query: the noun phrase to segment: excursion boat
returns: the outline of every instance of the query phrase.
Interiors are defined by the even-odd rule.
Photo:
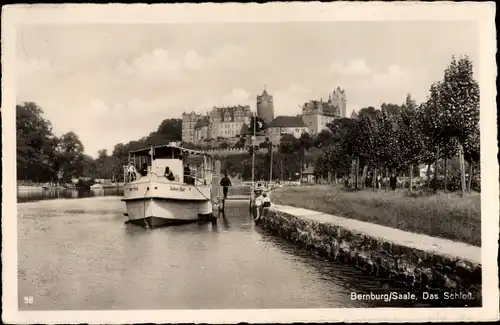
[[[204,152],[183,148],[174,144],[155,146],[129,153],[129,165],[124,167],[124,196],[121,200],[125,202],[129,222],[149,228],[196,221],[202,219],[213,219],[213,205],[217,205],[217,197],[212,190],[212,185],[217,184],[220,176],[220,162]],[[197,168],[190,168],[188,159],[197,161]]]

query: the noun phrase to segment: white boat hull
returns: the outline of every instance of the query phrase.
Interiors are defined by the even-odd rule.
[[[146,177],[136,181],[126,184],[124,188],[124,196],[123,200],[126,205],[128,219],[132,223],[148,227],[153,227],[179,223],[191,222],[199,220],[213,217],[213,205],[210,199],[211,193],[211,186],[198,186],[183,184],[177,184],[160,179],[150,179]]]
[[[204,216],[208,216],[212,214],[212,205],[210,201],[187,201],[152,198],[150,199],[126,201],[127,214],[130,222],[139,223],[144,219],[151,219],[156,223],[169,224],[194,221],[198,220]]]

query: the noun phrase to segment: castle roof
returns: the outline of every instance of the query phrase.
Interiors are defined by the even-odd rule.
[[[313,110],[318,110],[321,108],[323,114],[330,115],[339,115],[339,110],[338,106],[335,105],[330,102],[325,102],[321,100],[320,101],[316,100],[310,100],[304,104],[303,108],[305,108]]]
[[[359,119],[359,115],[353,110],[353,112],[351,114],[350,118],[353,119],[357,119],[355,120]]]
[[[301,116],[278,116],[268,124],[267,127],[306,127],[306,125],[303,121]]]
[[[195,128],[199,128],[204,126],[208,126],[210,122],[208,117],[207,116],[203,116],[205,117],[200,118],[196,123],[194,127]]]
[[[183,115],[184,116],[199,115],[200,114],[198,114],[193,111],[189,112],[183,112],[182,116]]]
[[[214,106],[213,111],[215,111],[220,117],[221,121],[226,121],[225,117],[226,113],[229,113],[229,121],[234,121],[235,117],[235,113],[238,111],[245,111],[249,113],[250,109],[249,105],[242,106],[244,105],[236,105],[238,106],[218,107]]]
[[[266,98],[272,98],[273,96],[268,94],[267,90],[265,89],[264,89],[261,95],[257,95],[258,100],[259,99],[268,97]]]

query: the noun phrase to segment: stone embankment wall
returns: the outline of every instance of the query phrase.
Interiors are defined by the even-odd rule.
[[[274,206],[269,212],[261,217],[259,224],[264,228],[287,239],[304,246],[318,254],[335,261],[352,265],[382,279],[390,279],[416,294],[431,293],[437,294],[442,300],[445,293],[468,294],[465,298],[441,303],[449,305],[454,303],[463,306],[481,306],[481,275],[480,248],[443,239],[416,234],[374,224],[339,217],[299,208],[284,206]]]

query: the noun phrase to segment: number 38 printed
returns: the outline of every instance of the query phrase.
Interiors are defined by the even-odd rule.
[[[24,300],[24,304],[33,304],[34,302],[34,298],[32,296],[26,297],[25,295]]]

